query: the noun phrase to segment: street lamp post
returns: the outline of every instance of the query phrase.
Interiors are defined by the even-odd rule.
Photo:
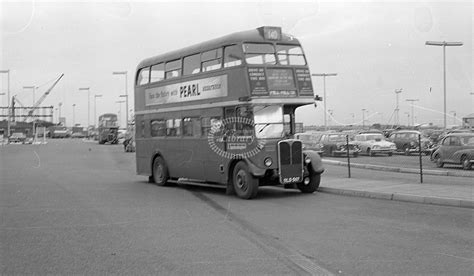
[[[444,97],[444,107],[443,111],[444,117],[444,129],[446,129],[447,125],[447,119],[446,112],[447,114],[446,107],[446,46],[462,46],[464,42],[456,42],[436,41],[427,41],[426,40],[425,45],[434,46],[442,46],[443,48],[443,77]]]
[[[75,108],[76,104],[74,104],[72,105],[73,109],[73,128],[75,125]]]
[[[128,112],[129,107],[128,102],[128,88],[127,90],[128,82],[128,71],[115,71],[111,73],[114,75],[125,75],[125,95],[120,95],[120,97],[125,97],[126,109],[126,127],[128,131],[128,125],[129,127],[128,121],[129,123]]]
[[[88,87],[82,87],[84,88],[79,88],[80,91],[86,91],[87,89],[88,93],[88,114],[87,118],[88,116],[87,123],[87,134],[88,138],[90,138],[90,134],[89,130],[90,124],[90,88]]]
[[[406,101],[411,102],[411,115],[412,121],[412,125],[413,127],[415,123],[414,122],[414,105],[413,103],[417,101],[419,101],[419,99],[406,99]]]
[[[362,109],[362,129],[366,128],[365,127],[365,113],[366,109]]]
[[[312,76],[322,76],[323,78],[323,93],[324,109],[324,122],[325,130],[327,130],[327,110],[326,101],[327,103],[326,96],[326,80],[325,82],[326,77],[331,76],[337,76],[337,73],[315,73],[317,74],[312,74]]]
[[[97,106],[96,102],[97,98],[102,97],[101,93],[100,95],[94,95],[94,128],[96,128],[96,123],[98,119],[96,115],[96,104]]]
[[[61,112],[62,102],[59,102],[58,105],[58,123],[61,123]]]
[[[125,102],[126,101],[117,101],[115,102],[119,104],[119,114],[118,115],[119,119],[119,123],[120,125],[121,117],[121,104]]]
[[[399,122],[399,95],[402,91],[401,87],[400,89],[396,89],[395,91],[396,95],[396,104],[395,115],[395,119],[394,121],[396,125],[397,125],[401,124]]]
[[[11,118],[10,107],[10,71],[9,69],[7,70],[0,70],[0,73],[7,73],[8,82],[7,91],[7,110],[8,114],[7,125],[7,135],[9,138],[10,134],[10,122]]]

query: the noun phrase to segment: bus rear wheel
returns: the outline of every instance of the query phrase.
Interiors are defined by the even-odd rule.
[[[232,180],[234,189],[237,196],[243,199],[250,199],[256,196],[258,191],[258,179],[253,176],[249,171],[248,166],[245,162],[241,161],[235,165],[233,172]]]
[[[310,180],[311,181],[307,184],[303,183],[305,182],[297,183],[297,188],[303,193],[311,193],[315,192],[318,188],[320,184],[321,176],[321,174],[318,174],[314,173],[309,176]]]
[[[154,159],[153,166],[153,182],[159,186],[165,186],[169,177],[168,172],[168,170],[165,162],[162,157],[157,157]]]

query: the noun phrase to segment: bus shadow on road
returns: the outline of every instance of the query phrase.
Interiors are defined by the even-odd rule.
[[[186,190],[193,193],[203,193],[211,195],[222,195],[237,198],[236,194],[232,195],[226,195],[226,191],[225,186],[209,185],[210,186],[204,185],[185,184],[177,183],[168,183],[164,186],[159,186],[153,183],[146,181],[136,181],[136,183],[146,185],[154,186],[158,189],[175,189]],[[284,189],[283,187],[275,186],[263,186],[259,187],[258,194],[254,199],[272,199],[295,197],[302,197],[313,196],[317,195],[317,192],[310,194],[306,194],[302,193],[297,189]]]

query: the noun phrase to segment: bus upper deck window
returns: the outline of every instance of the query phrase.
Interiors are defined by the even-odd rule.
[[[150,68],[148,67],[140,69],[140,70],[137,77],[137,82],[136,80],[137,85],[141,85],[149,83],[149,80]]]
[[[215,70],[220,69],[222,66],[222,48],[217,48],[219,49],[215,49],[208,51],[201,53],[202,69],[203,72]]]
[[[277,54],[279,62],[282,65],[306,65],[306,63],[303,52],[300,46],[296,45],[277,45]]]
[[[249,64],[276,64],[275,50],[272,44],[264,44],[248,43],[243,44],[243,49],[245,54],[246,62]]]
[[[184,58],[183,74],[185,75],[189,75],[199,73],[201,64],[200,65],[201,60],[200,58],[200,54],[196,54],[194,55],[188,56]]]
[[[241,49],[236,45],[231,45],[233,46],[229,46],[225,47],[224,52],[224,67],[228,67],[237,66],[242,64],[242,58]]]
[[[179,77],[181,74],[181,61],[179,58],[178,60],[170,61],[165,64],[165,75],[166,79],[177,77]]]
[[[150,78],[150,82],[155,82],[160,81],[164,79],[164,64],[162,63],[154,65],[151,67]]]

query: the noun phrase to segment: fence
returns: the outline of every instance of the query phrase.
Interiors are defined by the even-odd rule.
[[[346,135],[345,147],[345,153],[337,156],[323,154],[323,160],[326,164],[343,166],[347,167],[347,177],[351,178],[354,172],[354,168],[360,169],[381,170],[379,171],[406,173],[417,175],[417,182],[423,183],[425,176],[448,176],[469,177],[474,179],[474,134],[447,135],[438,146],[424,142],[421,135],[417,135],[417,141],[412,141],[405,145],[401,144],[397,144],[397,150],[390,151],[379,148],[369,148],[369,146],[351,141],[350,135]],[[354,150],[354,144],[358,146],[358,150]]]

